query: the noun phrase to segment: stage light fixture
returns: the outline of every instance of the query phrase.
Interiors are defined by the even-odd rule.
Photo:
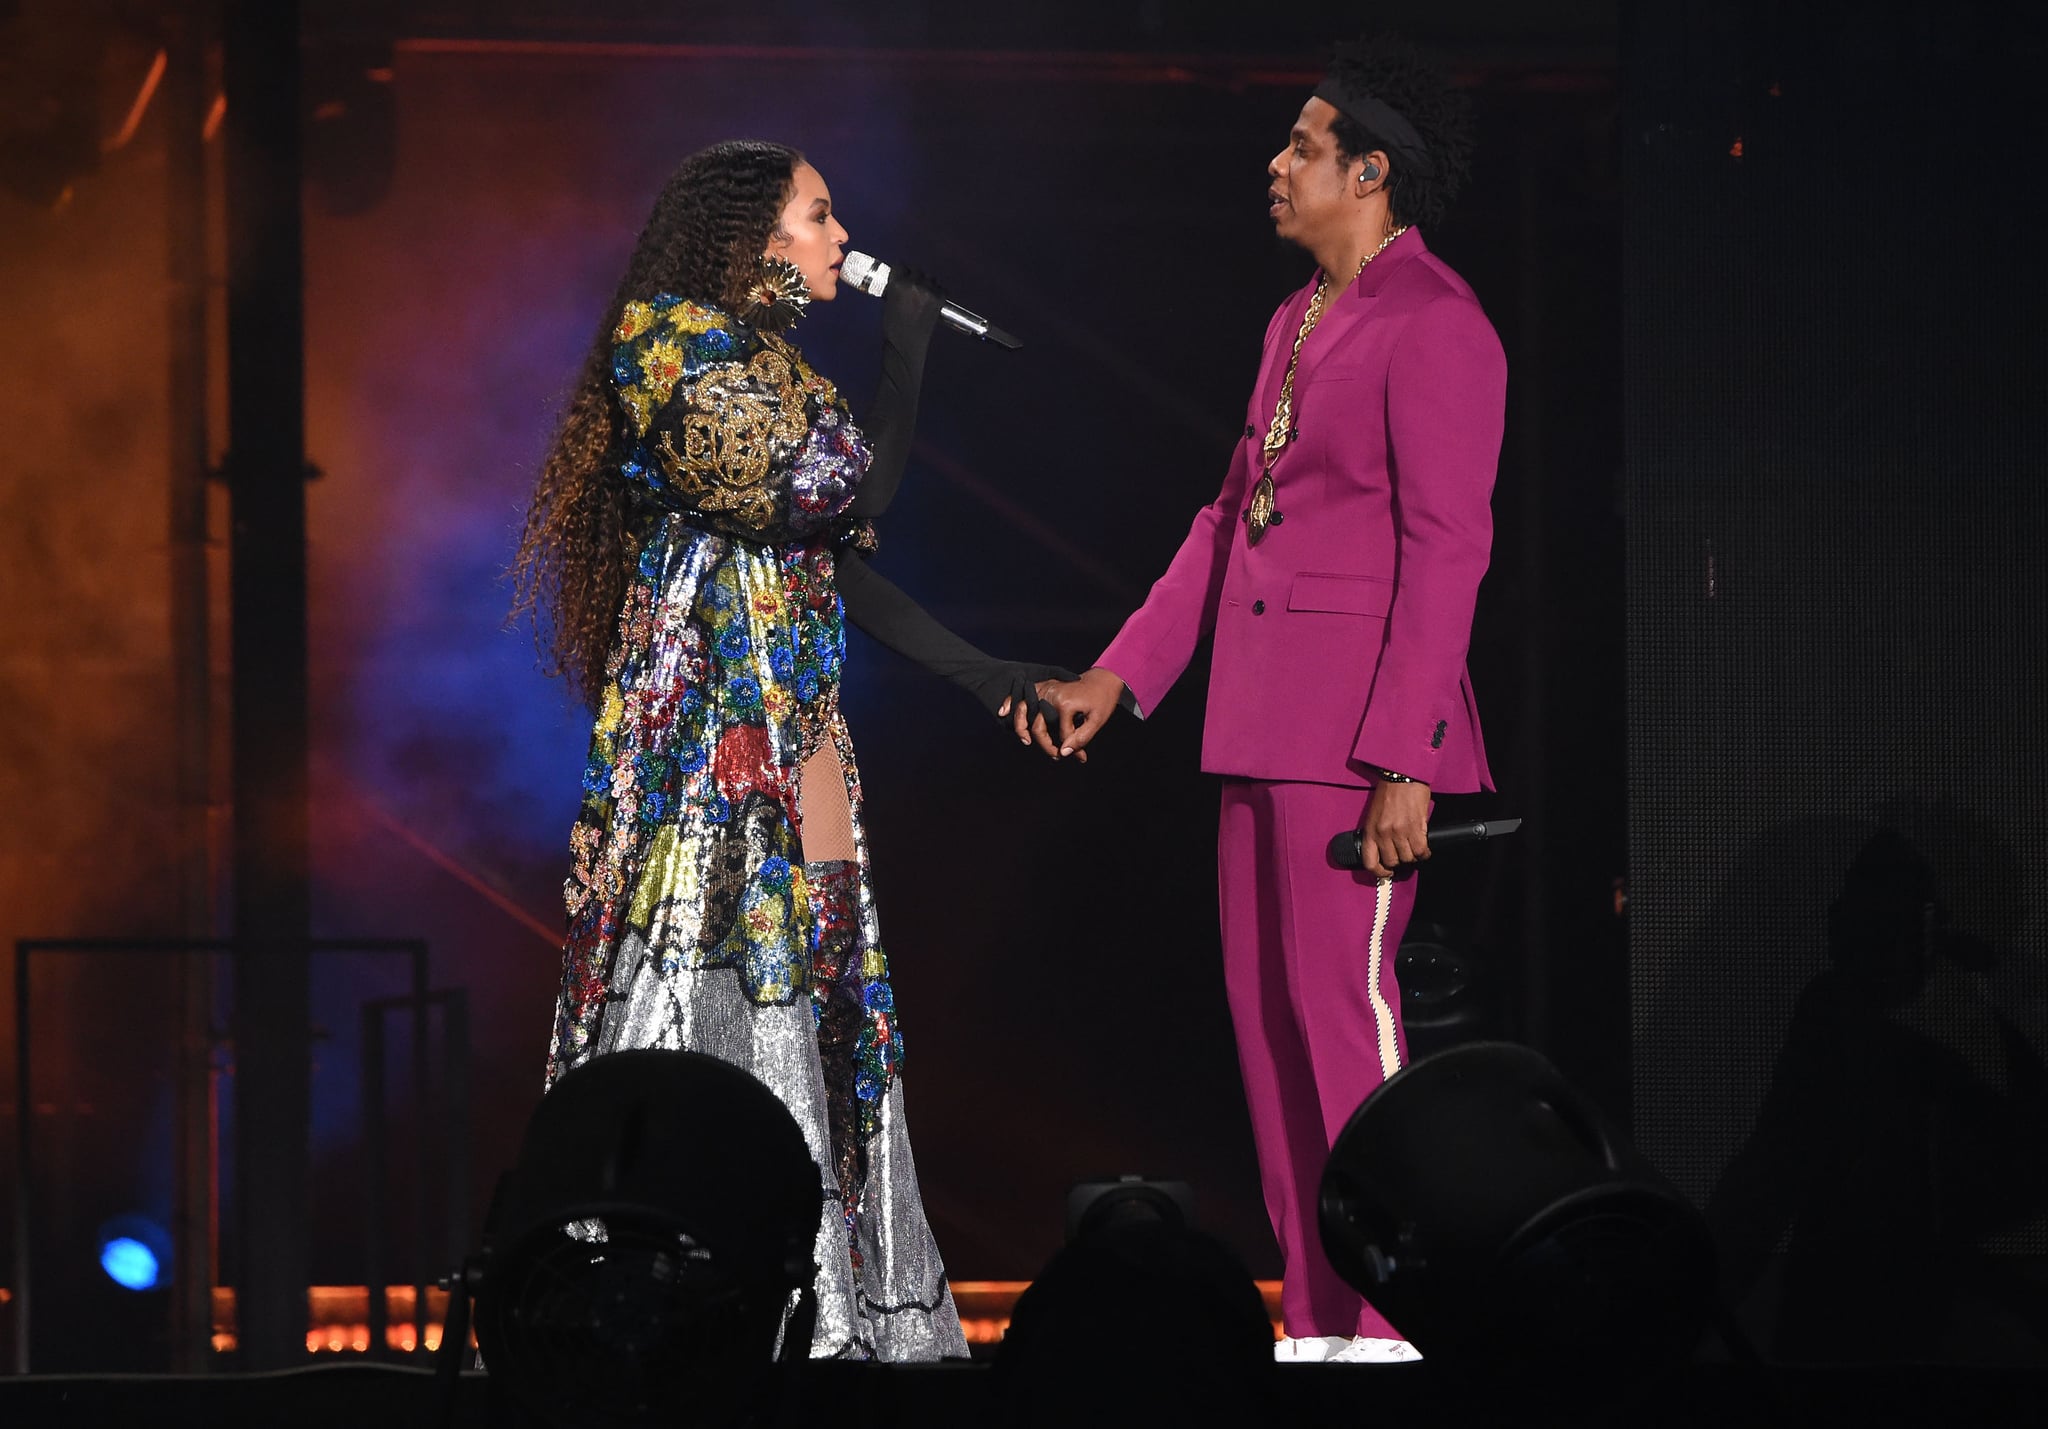
[[[100,1264],[109,1277],[124,1288],[139,1291],[153,1289],[157,1283],[159,1265],[153,1252],[139,1242],[124,1236],[106,1242],[101,1248]]]
[[[1075,1189],[1108,1189],[1092,1203],[1122,1212],[1080,1228],[1077,1236],[1055,1254],[1017,1301],[993,1369],[990,1400],[1000,1425],[1255,1424],[1272,1423],[1271,1390],[1276,1371],[1271,1324],[1257,1286],[1238,1258],[1214,1237],[1187,1226],[1183,1203],[1174,1196],[1137,1194],[1134,1187],[1170,1185],[1128,1178]]]
[[[1157,1180],[1133,1173],[1076,1184],[1069,1189],[1066,1205],[1066,1238],[1069,1245],[1111,1229],[1131,1224],[1158,1223],[1179,1231],[1194,1226],[1194,1197],[1189,1183],[1176,1180]]]
[[[110,1220],[101,1227],[97,1239],[99,1247],[99,1264],[106,1275],[124,1289],[140,1292],[156,1289],[169,1280],[173,1248],[167,1232],[153,1220],[141,1215],[124,1215]]]
[[[1526,1047],[1496,1042],[1467,1044],[1415,1062],[1360,1105],[1334,1145],[1320,1186],[1320,1231],[1329,1262],[1429,1358],[1495,1362],[1615,1357],[1636,1364],[1680,1361],[1699,1342],[1714,1309],[1715,1258],[1703,1216],[1604,1121],[1543,1056]]]
[[[714,1058],[681,1051],[640,1050],[600,1056],[561,1077],[529,1121],[518,1165],[499,1180],[481,1251],[463,1271],[463,1284],[475,1291],[478,1343],[499,1402],[547,1424],[631,1424],[671,1420],[681,1404],[710,1421],[745,1405],[774,1359],[807,1355],[815,1322],[813,1252],[822,1214],[821,1177],[794,1118],[772,1092],[749,1074]],[[446,1343],[460,1345],[468,1329],[451,1315]]]

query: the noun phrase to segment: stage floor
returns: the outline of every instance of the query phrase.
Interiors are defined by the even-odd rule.
[[[1426,1362],[1416,1365],[1275,1367],[1265,1424],[1313,1426],[1370,1423],[1379,1429],[1413,1426],[1692,1426],[1725,1429],[1730,1425],[2033,1425],[2048,1397],[2048,1373],[1896,1365],[1853,1369],[1750,1369],[1713,1364],[1653,1375],[1630,1375],[1612,1365],[1556,1366],[1540,1375],[1493,1373]],[[0,1377],[0,1423],[12,1428],[115,1425],[136,1429],[356,1429],[366,1424],[481,1427],[492,1423],[483,1374],[461,1376],[451,1417],[441,1421],[441,1388],[429,1369],[338,1362],[268,1375]],[[1009,1422],[996,1373],[985,1363],[918,1366],[819,1364],[794,1367],[777,1385],[781,1401],[764,1423],[861,1426],[1001,1426]]]

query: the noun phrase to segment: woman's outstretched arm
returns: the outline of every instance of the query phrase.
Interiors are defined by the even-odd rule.
[[[899,588],[871,568],[858,553],[842,548],[837,557],[837,583],[848,620],[885,646],[967,691],[992,715],[1005,716],[1017,700],[1036,708],[1035,683],[1042,679],[1073,679],[1071,673],[1053,666],[993,658],[946,628]]]

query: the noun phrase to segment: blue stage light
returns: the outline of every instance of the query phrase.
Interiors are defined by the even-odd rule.
[[[173,1277],[173,1247],[169,1234],[159,1222],[144,1214],[124,1214],[110,1219],[99,1228],[98,1236],[100,1265],[111,1280],[126,1289],[139,1292],[162,1288]]]
[[[126,1289],[140,1291],[152,1289],[158,1284],[160,1265],[156,1253],[140,1241],[124,1235],[106,1241],[101,1248],[100,1264],[110,1278]]]

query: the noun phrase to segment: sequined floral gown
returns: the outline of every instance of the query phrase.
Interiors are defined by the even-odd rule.
[[[628,305],[617,332],[612,383],[634,443],[622,465],[656,520],[625,600],[583,781],[586,795],[573,835],[564,977],[549,1064],[549,1080],[596,1054],[635,1048],[683,1048],[718,1056],[760,1077],[793,1111],[822,1173],[814,1355],[912,1360],[967,1354],[956,1311],[923,1211],[905,1127],[900,1070],[904,1052],[878,927],[861,816],[861,787],[838,697],[846,637],[834,577],[834,546],[866,534],[843,514],[869,463],[869,447],[834,390],[786,341],[705,305],[667,298]],[[850,859],[804,863],[802,805],[815,800],[851,825]]]

